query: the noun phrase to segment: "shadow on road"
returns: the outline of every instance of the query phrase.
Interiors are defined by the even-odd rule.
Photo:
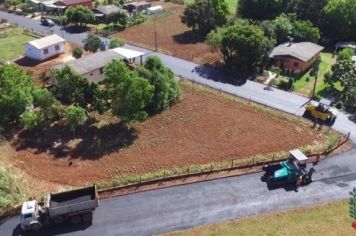
[[[41,229],[40,231],[35,234],[27,232],[23,232],[19,223],[13,231],[12,236],[52,236],[66,234],[77,231],[81,231],[85,230],[92,225],[88,224],[85,224],[73,225],[69,223],[65,223],[63,224],[51,227]]]
[[[67,26],[69,27],[64,27],[63,30],[68,33],[71,34],[80,34],[85,32],[88,31],[88,28],[84,26]]]
[[[206,79],[213,80],[213,81],[225,83],[234,85],[239,86],[241,86],[246,83],[247,79],[243,76],[239,76],[228,74],[216,69],[205,65],[195,67],[192,71],[192,72],[197,74],[202,77]]]

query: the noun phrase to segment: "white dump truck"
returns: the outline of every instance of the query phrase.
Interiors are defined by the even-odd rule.
[[[23,202],[21,216],[21,226],[22,230],[27,231],[37,232],[43,227],[68,221],[74,224],[78,224],[82,222],[89,224],[92,224],[93,212],[98,205],[98,198],[96,186],[82,188],[53,194],[47,193],[44,203],[40,204],[35,200]]]

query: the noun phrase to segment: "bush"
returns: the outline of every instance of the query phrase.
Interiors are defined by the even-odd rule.
[[[125,43],[123,40],[116,38],[112,39],[111,39],[109,44],[109,48],[112,48],[110,49],[118,47],[122,47]]]
[[[23,196],[19,190],[17,184],[20,177],[15,175],[12,173],[12,169],[10,167],[0,166],[0,209],[5,209],[10,207],[20,202],[23,198]]]
[[[83,52],[82,48],[78,47],[76,47],[73,51],[72,53],[73,57],[77,59],[82,57]]]
[[[291,89],[293,84],[293,80],[290,78],[284,78],[286,79],[281,79],[277,85],[278,88],[281,89],[285,90],[289,90]]]
[[[21,116],[21,121],[26,128],[29,129],[34,129],[40,125],[41,121],[40,117],[37,113],[30,111],[25,111]]]
[[[128,22],[128,26],[138,25],[139,24],[143,23],[147,20],[147,16],[142,14],[143,13],[140,13],[136,15],[131,18],[130,19]]]
[[[88,51],[95,52],[99,49],[101,42],[100,38],[98,36],[91,34],[90,33],[84,41],[84,50]]]

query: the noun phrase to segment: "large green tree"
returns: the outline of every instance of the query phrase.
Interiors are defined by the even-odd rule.
[[[256,20],[275,19],[274,18],[282,13],[290,13],[295,12],[296,8],[298,4],[299,0],[238,0],[237,12],[238,16],[251,19]]]
[[[89,34],[85,40],[83,41],[84,45],[84,50],[92,52],[96,52],[100,47],[101,43],[101,41],[99,37],[93,34]]]
[[[331,68],[331,74],[325,77],[325,82],[332,86],[337,82],[341,83],[343,89],[339,92],[341,92],[341,99],[343,100],[347,99],[349,92],[352,88],[356,87],[356,65],[350,60],[338,60]]]
[[[0,65],[0,70],[0,125],[6,128],[6,126],[15,123],[19,120],[21,114],[26,111],[27,108],[32,105],[33,100],[33,96],[32,94],[34,87],[30,76],[21,71],[20,69],[13,65]]]
[[[297,10],[296,12],[299,19],[304,20],[308,20],[314,24],[315,25],[320,27],[322,22],[322,13],[324,8],[328,2],[330,0],[299,0],[299,2],[297,6]]]
[[[139,75],[147,79],[154,88],[153,96],[151,100],[146,109],[150,114],[155,114],[160,112],[166,109],[177,101],[178,101],[181,95],[181,90],[179,85],[174,76],[172,71],[168,68],[164,66],[159,57],[155,56],[151,56],[146,59],[144,66],[138,69]]]
[[[199,0],[194,3],[187,6],[183,13],[181,17],[181,21],[189,27],[191,27],[193,31],[197,31],[204,35],[208,33],[213,29],[217,27],[222,26],[226,23],[226,16],[228,13],[228,5],[225,0]]]
[[[310,21],[308,21],[298,20],[294,22],[293,32],[292,35],[294,39],[295,40],[300,42],[301,41],[309,41],[315,43],[317,43],[320,39],[320,32],[318,28],[313,25]]]
[[[285,14],[281,14],[281,15],[275,18],[272,22],[274,29],[276,37],[276,40],[278,44],[284,43],[284,42],[288,41],[288,37],[292,35],[294,27],[293,23],[289,16],[288,16]]]
[[[89,8],[82,6],[78,6],[74,7],[70,7],[65,11],[65,15],[69,23],[73,23],[77,25],[80,24],[80,25],[84,25],[92,23],[95,21],[95,16],[93,12]]]
[[[225,63],[229,67],[234,68],[240,71],[248,71],[257,66],[260,66],[265,60],[269,52],[273,46],[272,41],[267,38],[262,30],[258,26],[246,24],[234,24],[217,30],[212,32],[207,36],[207,40],[210,45],[218,49]]]
[[[149,84],[147,80],[141,77],[134,71],[130,71],[124,62],[120,61],[114,60],[106,66],[105,71],[105,76],[104,83],[108,92],[109,99],[111,100],[111,110],[114,115],[119,117],[124,122],[138,121],[142,121],[148,118],[148,114],[145,110],[145,108],[149,103],[152,97],[153,93],[153,86]]]
[[[330,0],[323,10],[325,24],[324,31],[327,32],[330,37],[335,40],[356,40],[356,0]]]
[[[107,103],[104,92],[101,91],[98,84],[94,83],[90,83],[87,79],[77,74],[73,69],[68,66],[65,66],[61,69],[57,69],[52,72],[55,78],[54,86],[53,90],[57,97],[65,104],[75,104],[85,109],[90,111],[95,110],[100,113],[104,112],[107,108]]]
[[[64,117],[66,125],[68,126],[70,130],[74,132],[77,128],[78,127],[82,125],[86,122],[87,118],[86,114],[84,109],[78,106],[73,105],[69,105],[71,106],[66,107],[64,111]]]

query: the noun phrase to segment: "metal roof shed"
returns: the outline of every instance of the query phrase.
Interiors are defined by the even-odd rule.
[[[116,48],[110,50],[113,51],[120,55],[123,58],[129,60],[127,59],[131,59],[135,58],[140,57],[146,54],[146,53],[141,52],[133,50],[120,47]]]
[[[308,157],[303,154],[299,149],[296,149],[292,150],[288,153],[297,160],[299,161],[303,161],[308,160]]]

